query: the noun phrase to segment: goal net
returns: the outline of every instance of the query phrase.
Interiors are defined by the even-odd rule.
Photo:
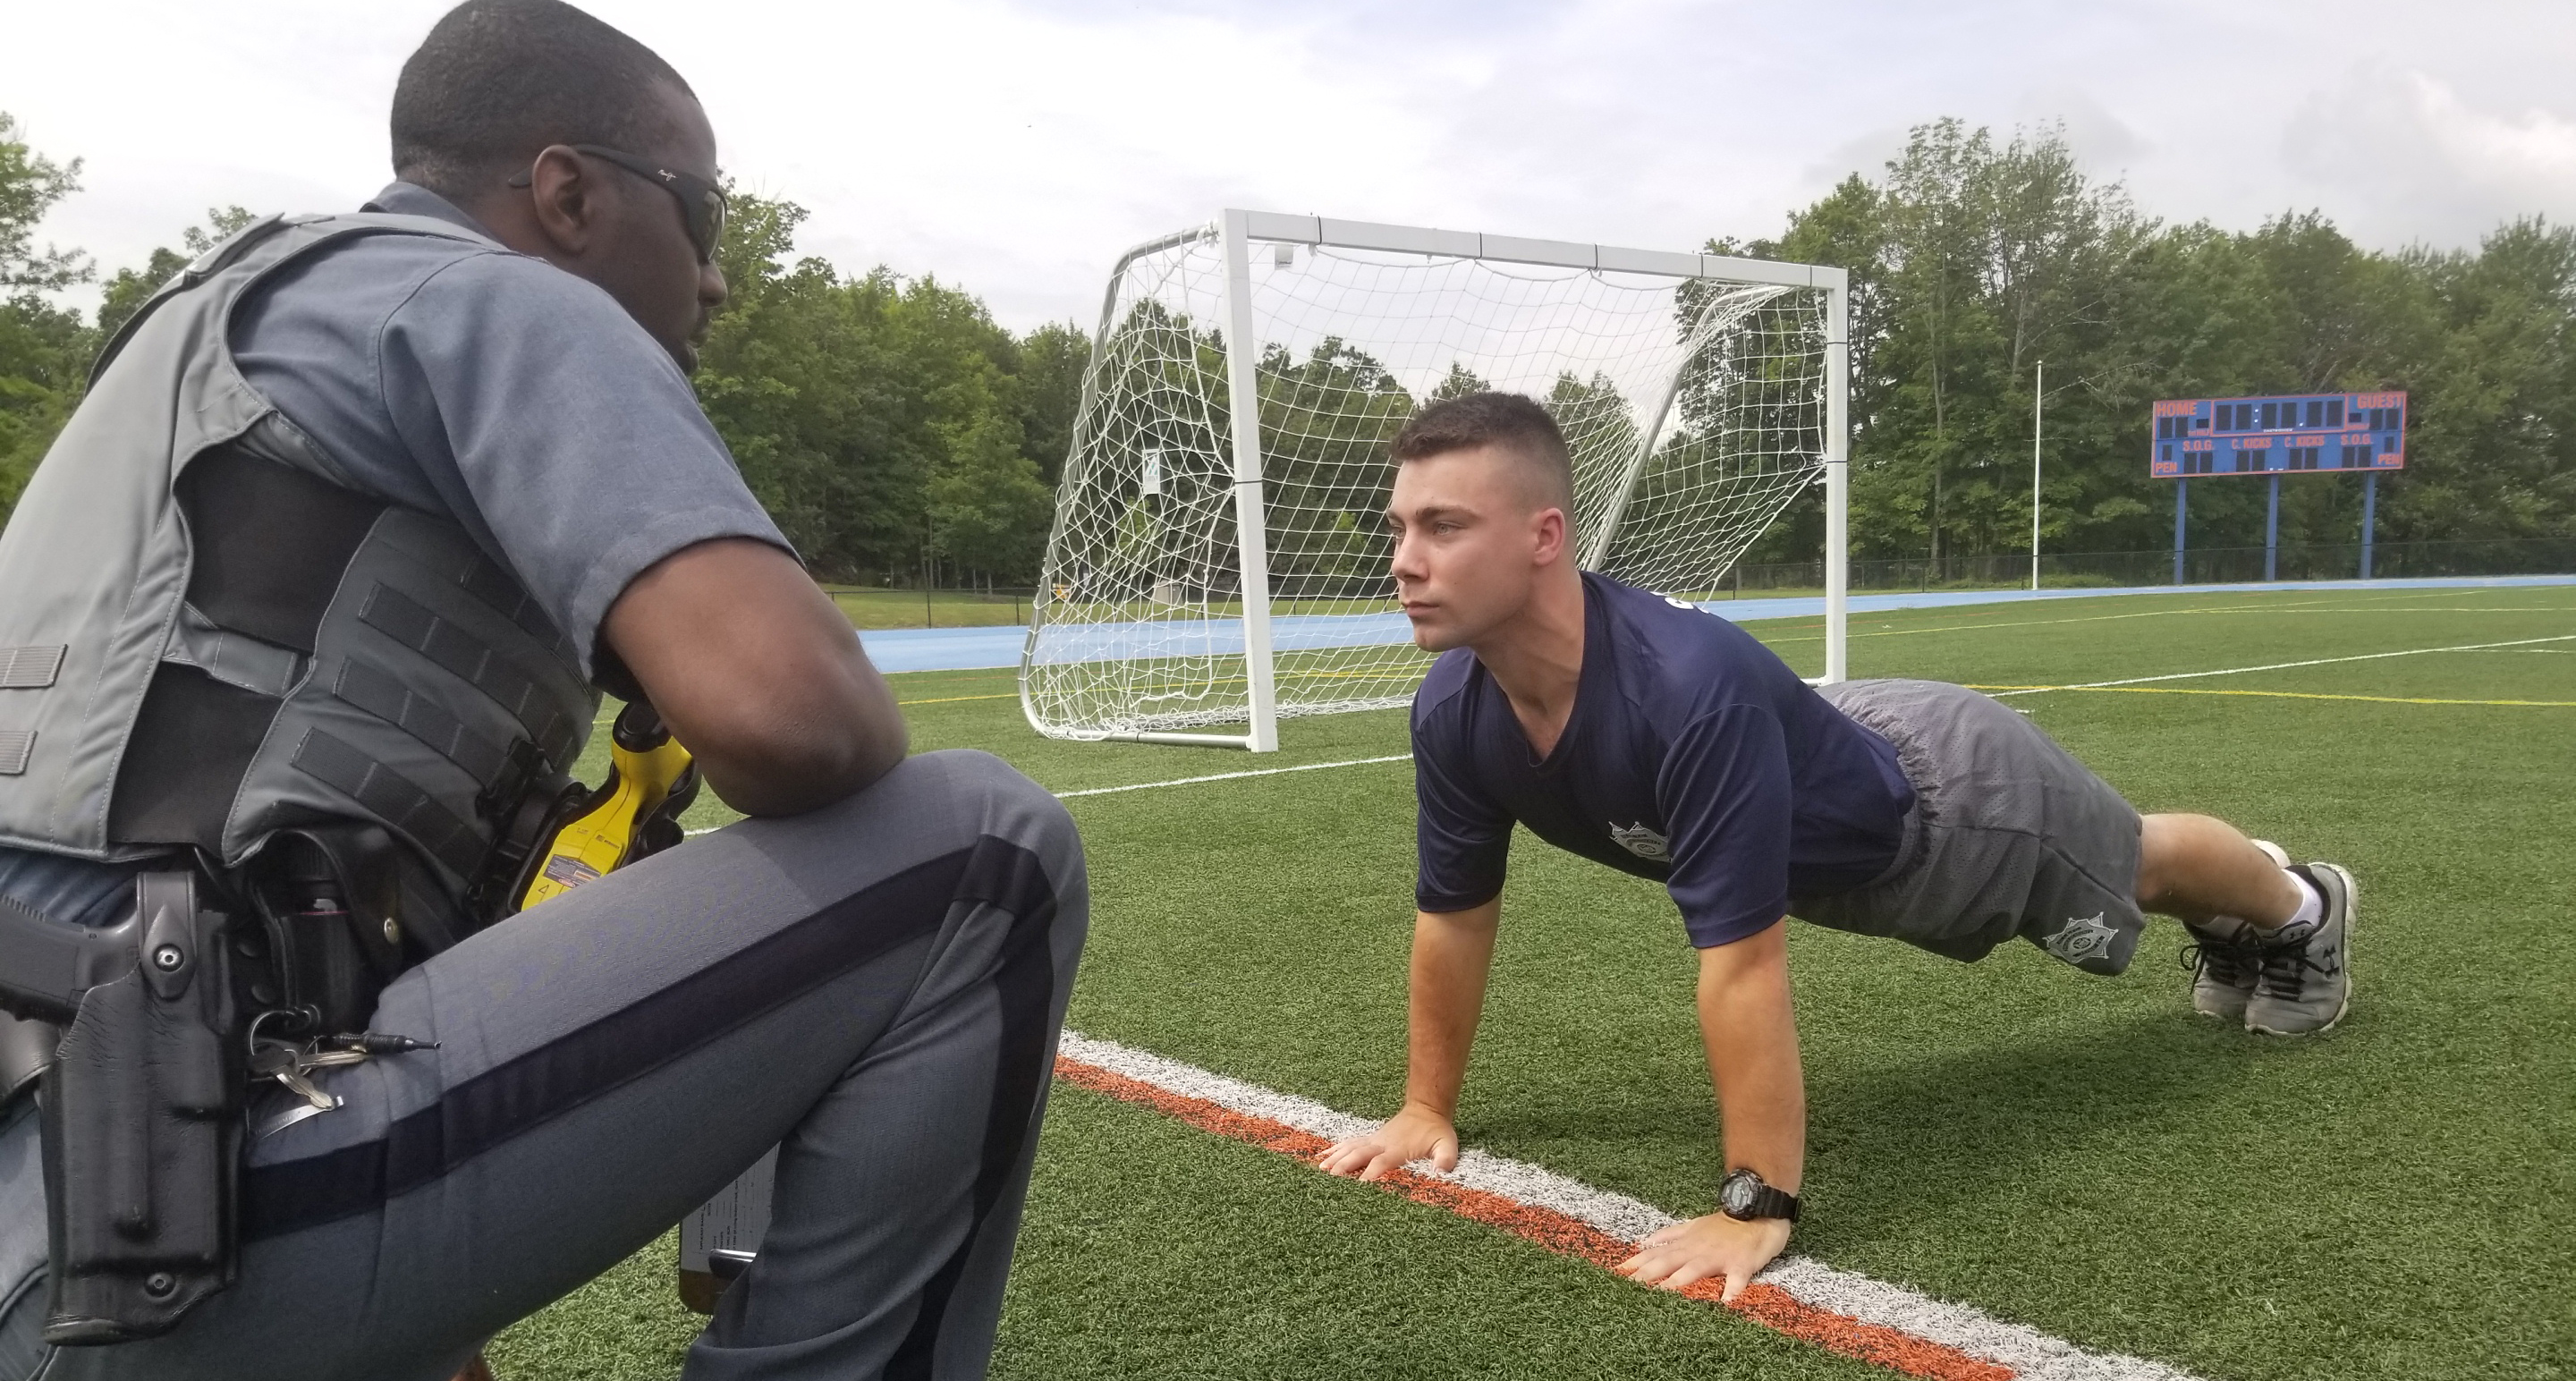
[[[1421,403],[1489,388],[1525,393],[1549,408],[1573,452],[1578,550],[1583,567],[1682,599],[1706,598],[1798,490],[1840,470],[1840,270],[1228,211],[1221,221],[1142,245],[1121,260],[1108,287],[1022,661],[1021,695],[1030,723],[1049,737],[1274,745],[1277,718],[1406,705],[1428,665],[1395,601],[1384,510],[1392,486],[1389,441]]]

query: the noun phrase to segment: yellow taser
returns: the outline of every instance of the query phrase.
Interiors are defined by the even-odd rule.
[[[607,873],[625,863],[679,842],[678,814],[695,795],[698,779],[691,754],[672,735],[649,703],[639,700],[626,705],[612,725],[610,773],[602,786],[570,803],[540,849],[533,853],[523,873],[515,910],[526,910]]]

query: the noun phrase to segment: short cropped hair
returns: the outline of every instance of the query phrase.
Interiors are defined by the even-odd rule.
[[[1570,451],[1552,416],[1535,401],[1521,394],[1485,391],[1434,402],[1422,408],[1398,433],[1390,448],[1398,464],[1465,450],[1493,447],[1521,460],[1530,496],[1538,507],[1555,506],[1572,516],[1573,492]]]
[[[562,0],[467,0],[442,17],[400,71],[391,110],[392,159],[396,177],[450,197],[471,193],[503,168],[517,169],[549,145],[590,143],[639,152],[670,133],[654,89],[663,82],[693,96],[680,74],[645,45]]]

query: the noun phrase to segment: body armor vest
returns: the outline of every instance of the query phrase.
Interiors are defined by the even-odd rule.
[[[472,894],[492,888],[497,846],[529,801],[551,801],[589,734],[598,703],[570,646],[518,580],[451,520],[394,506],[348,487],[332,458],[243,379],[226,339],[235,305],[271,275],[320,248],[359,234],[425,234],[492,246],[475,233],[426,217],[359,214],[268,219],[217,247],[160,290],[104,351],[89,392],[33,477],[0,543],[0,844],[108,861],[135,860],[193,847],[222,869],[238,868],[281,831],[350,823],[381,825],[423,865],[446,914],[406,918],[432,951],[471,928]]]

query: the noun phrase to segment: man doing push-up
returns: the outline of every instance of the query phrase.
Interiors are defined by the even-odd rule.
[[[2180,918],[2195,936],[2194,1008],[2274,1036],[2324,1031],[2345,1012],[2355,884],[2333,863],[2288,864],[2282,852],[2205,815],[2143,816],[2020,714],[1957,685],[1872,679],[1811,688],[1754,638],[1693,606],[1576,570],[1569,453],[1550,416],[1524,396],[1484,392],[1427,406],[1394,440],[1393,572],[1417,645],[1442,654],[1417,693],[1411,718],[1418,798],[1418,912],[1411,966],[1409,1069],[1403,1110],[1372,1132],[1337,1143],[1319,1157],[1327,1172],[1373,1180],[1419,1158],[1453,1169],[1459,1152],[1453,1118],[1493,952],[1513,823],[1561,848],[1666,884],[1699,955],[1696,1003],[1724,1123],[1723,1211],[1655,1232],[1619,1270],[1669,1290],[1721,1276],[1730,1301],[1785,1246],[1797,1213],[1805,1140],[1804,1096],[1787,969],[1784,917],[1899,940],[1967,962],[2018,935],[2087,973],[2120,974],[2130,961],[2149,910]]]

